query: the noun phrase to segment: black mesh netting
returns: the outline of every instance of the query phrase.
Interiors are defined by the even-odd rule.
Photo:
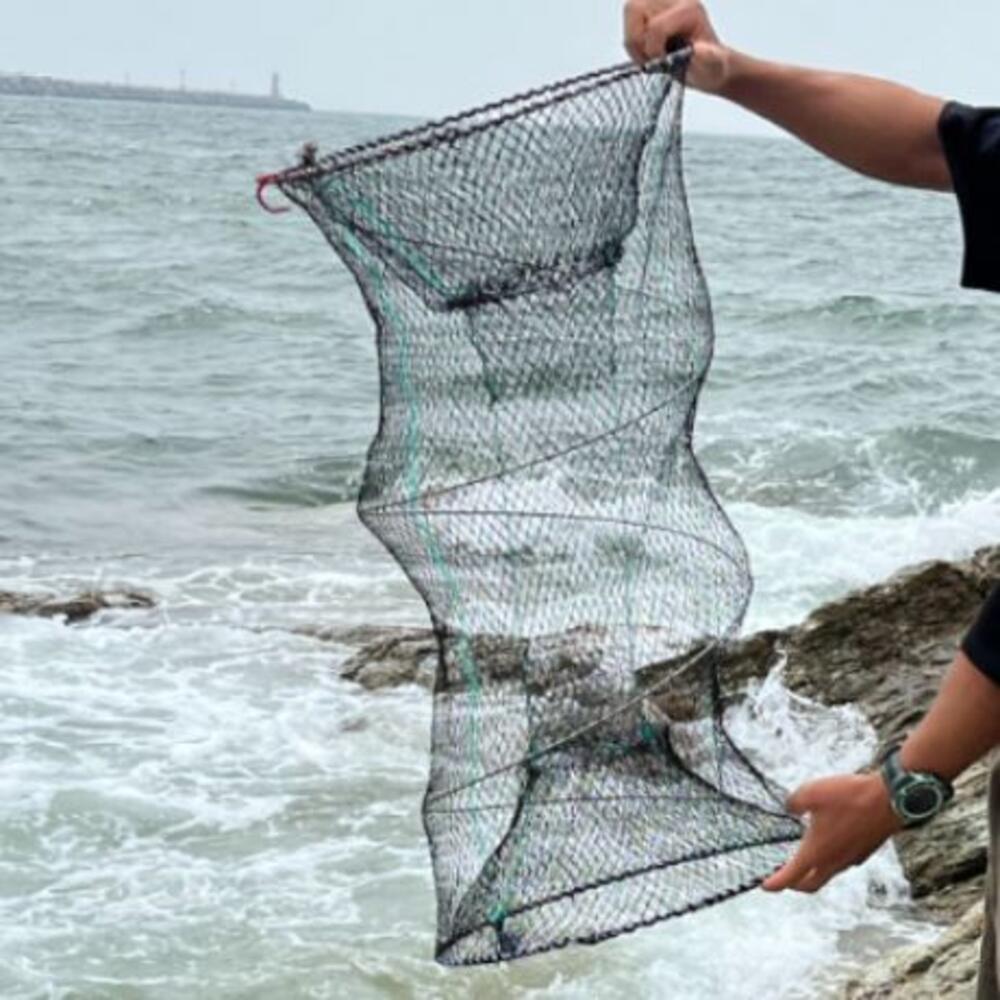
[[[752,585],[744,546],[715,499],[691,450],[696,402],[714,347],[710,303],[695,251],[682,179],[680,133],[683,54],[642,70],[622,65],[317,160],[270,178],[309,213],[358,282],[378,332],[382,418],[369,454],[358,508],[363,521],[396,558],[429,607],[440,650],[435,689],[430,780],[423,807],[438,896],[438,958],[449,964],[491,962],[578,942],[593,942],[724,899],[754,886],[785,860],[802,827],[782,809],[783,792],[763,778],[731,741],[721,720],[725,680],[718,668],[719,650],[740,626]]]

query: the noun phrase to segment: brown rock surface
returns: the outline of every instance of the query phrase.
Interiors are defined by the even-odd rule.
[[[437,642],[431,629],[364,625],[346,628],[338,627],[309,626],[297,628],[295,633],[356,649],[341,666],[340,674],[344,679],[356,682],[368,690],[378,690],[416,683],[429,689],[433,688],[437,659]]]
[[[91,591],[82,593],[68,599],[49,594],[24,594],[0,591],[0,614],[15,614],[51,618],[64,617],[68,625],[88,619],[100,611],[112,609],[141,609],[154,607],[156,602],[152,596],[137,591],[123,590],[103,592]]]
[[[971,1000],[975,995],[975,982],[983,920],[982,903],[978,902],[969,906],[950,928],[931,944],[900,949],[865,971],[862,975],[848,980],[842,994],[844,1000],[954,1000]]]

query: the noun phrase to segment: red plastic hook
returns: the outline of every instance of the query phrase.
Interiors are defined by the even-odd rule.
[[[257,176],[256,189],[256,198],[261,207],[266,211],[272,214],[282,214],[290,211],[289,206],[275,206],[270,204],[265,200],[264,193],[268,187],[277,183],[278,178],[278,174],[265,174]]]

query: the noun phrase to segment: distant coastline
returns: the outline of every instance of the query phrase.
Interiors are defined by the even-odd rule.
[[[278,93],[276,81],[269,96],[204,90],[175,89],[124,84],[79,82],[44,76],[0,73],[0,95],[107,100],[121,100],[157,103],[228,107],[286,111],[311,111],[310,104],[286,98]]]

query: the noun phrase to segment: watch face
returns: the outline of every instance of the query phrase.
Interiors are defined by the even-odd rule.
[[[916,780],[904,790],[901,805],[906,815],[913,820],[928,818],[936,814],[943,802],[943,796],[941,791],[934,782]]]

